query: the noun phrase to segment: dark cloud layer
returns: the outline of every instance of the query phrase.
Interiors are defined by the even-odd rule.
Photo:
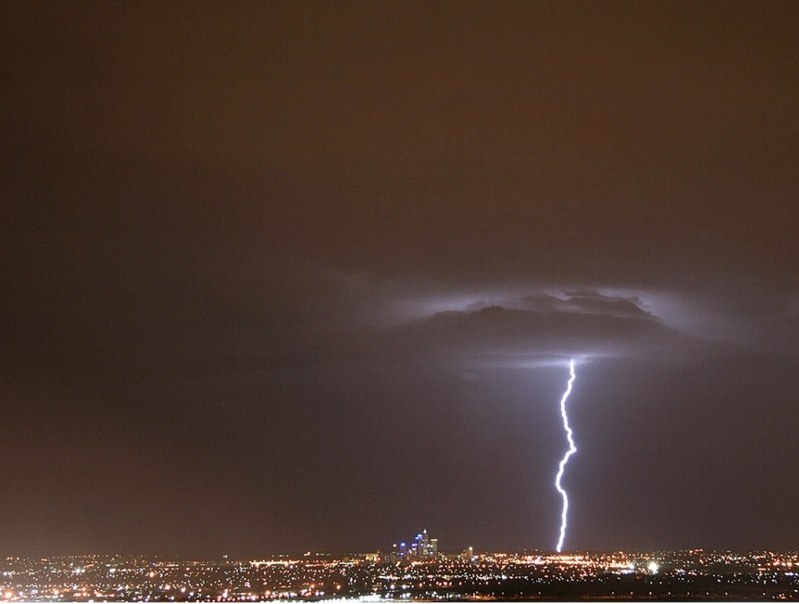
[[[202,555],[281,551],[382,549],[425,526],[447,549],[553,547],[560,504],[551,482],[565,443],[556,406],[565,384],[567,357],[580,360],[572,404],[579,449],[566,480],[573,502],[567,548],[794,547],[798,535],[790,506],[799,493],[787,468],[795,466],[799,343],[799,122],[797,118],[799,19],[796,3],[330,3],[65,3],[7,2],[0,9],[0,340],[0,535],[3,556],[116,551]]]
[[[513,356],[534,360],[536,356],[593,357],[640,354],[655,347],[678,343],[684,336],[638,306],[634,300],[588,292],[582,292],[563,298],[547,295],[526,296],[511,307],[473,303],[469,307],[481,306],[475,310],[439,312],[402,329],[420,346],[431,346],[441,349],[441,353],[457,356],[471,353],[481,357],[498,354],[513,363]]]

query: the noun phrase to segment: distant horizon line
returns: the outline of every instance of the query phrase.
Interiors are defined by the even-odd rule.
[[[86,553],[64,554],[2,554],[2,560],[23,559],[88,558],[113,558],[117,557],[179,559],[192,559],[196,561],[256,561],[262,557],[275,557],[299,559],[315,556],[331,557],[370,556],[377,554],[388,554],[392,550],[373,550],[357,551],[353,550],[299,551],[268,552],[252,555],[226,554],[194,556],[176,553]],[[799,546],[795,549],[772,549],[762,548],[746,549],[724,548],[704,548],[624,549],[576,549],[559,552],[553,549],[531,548],[524,548],[505,550],[479,550],[468,547],[458,551],[439,551],[441,555],[459,555],[471,548],[475,556],[494,555],[528,555],[533,554],[551,557],[565,557],[579,555],[596,555],[619,554],[627,555],[681,553],[746,553],[795,554],[799,553]],[[431,560],[419,560],[420,564]]]

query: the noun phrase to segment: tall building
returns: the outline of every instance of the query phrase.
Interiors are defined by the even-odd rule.
[[[392,559],[397,562],[425,561],[435,559],[438,555],[438,539],[431,539],[426,529],[420,533],[419,532],[409,546],[404,543],[394,544],[393,550]]]

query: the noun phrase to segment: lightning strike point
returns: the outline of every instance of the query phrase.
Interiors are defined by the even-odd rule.
[[[561,481],[565,467],[571,455],[577,451],[573,438],[573,433],[569,425],[566,410],[566,401],[572,389],[572,385],[576,377],[574,366],[574,359],[570,359],[570,378],[565,392],[562,397],[560,406],[563,423],[569,445],[569,448],[560,462],[558,471],[555,482],[555,486],[561,495],[563,500],[560,534],[556,549],[559,554],[562,550],[567,525],[568,497],[566,492],[561,485]]]

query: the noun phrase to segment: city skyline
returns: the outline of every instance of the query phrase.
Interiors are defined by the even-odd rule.
[[[568,399],[568,422],[577,446],[560,481],[569,498],[564,551],[719,549],[793,551],[799,542],[794,502],[798,500],[799,352],[799,2],[304,2],[57,2],[4,2],[0,14],[0,406],[0,558],[120,552],[195,557],[294,551],[376,551],[427,527],[450,552],[552,549],[558,541],[563,501],[554,480],[569,445],[559,407],[573,358],[577,378]]]

